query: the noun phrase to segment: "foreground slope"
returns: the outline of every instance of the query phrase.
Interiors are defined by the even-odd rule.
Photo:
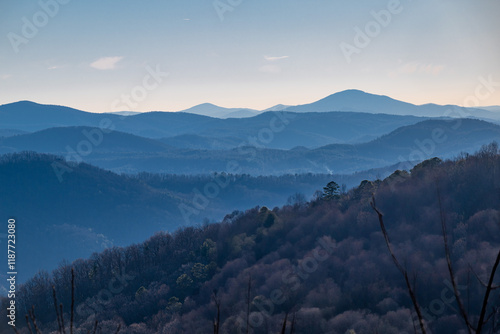
[[[55,284],[59,299],[67,308],[70,304],[70,268],[74,267],[76,279],[76,325],[82,331],[92,330],[96,319],[105,332],[114,332],[120,324],[122,333],[211,333],[218,312],[213,300],[220,304],[220,333],[246,332],[247,314],[252,333],[280,332],[286,320],[288,332],[293,320],[296,333],[412,333],[415,325],[411,318],[412,305],[402,277],[391,260],[376,215],[369,204],[373,193],[385,220],[395,253],[405,264],[417,287],[417,299],[425,313],[426,324],[433,333],[457,333],[465,328],[453,297],[444,255],[441,216],[446,220],[451,256],[462,298],[467,298],[469,316],[475,325],[486,289],[475,279],[469,279],[471,269],[483,282],[488,276],[499,249],[500,157],[497,145],[489,145],[473,156],[464,156],[454,161],[429,160],[412,169],[411,174],[399,172],[380,182],[362,182],[359,187],[334,200],[318,200],[305,204],[272,209],[258,207],[239,214],[228,215],[223,222],[196,228],[185,228],[173,234],[160,233],[141,244],[108,250],[89,259],[62,266],[50,276],[40,274],[20,289],[18,300],[20,312],[34,303],[39,320],[47,330],[56,328],[55,315],[50,305],[51,285]],[[491,306],[496,306],[498,291],[494,290],[490,298]],[[486,330],[494,330],[495,318],[490,318]]]

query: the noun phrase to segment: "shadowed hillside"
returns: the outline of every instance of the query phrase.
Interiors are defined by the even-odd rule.
[[[375,213],[370,204],[373,194],[383,215],[394,252],[403,262],[417,288],[416,298],[423,309],[426,326],[434,333],[457,333],[465,327],[454,298],[444,255],[444,246],[441,222],[445,221],[451,260],[461,297],[469,305],[466,311],[475,327],[485,293],[483,283],[487,280],[499,249],[500,157],[497,144],[482,148],[475,156],[465,155],[454,161],[429,160],[414,167],[410,173],[398,172],[382,181],[364,182],[346,194],[278,208],[256,207],[245,212],[228,215],[223,222],[204,226],[183,228],[172,234],[159,233],[142,243],[123,248],[115,248],[59,268],[50,275],[40,274],[19,289],[19,311],[35,305],[39,321],[45,330],[56,329],[55,315],[49,302],[54,284],[60,301],[65,305],[70,305],[70,266],[75,269],[76,303],[75,321],[80,331],[92,330],[95,320],[110,331],[120,325],[123,333],[205,333],[213,331],[213,320],[219,318],[220,333],[245,333],[248,319],[250,333],[280,332],[286,326],[287,333],[293,325],[295,333],[412,333],[416,324],[412,319],[413,307],[402,277],[392,262]],[[484,332],[498,332],[498,291],[492,290]]]
[[[291,195],[299,194],[300,201],[305,201],[326,183],[334,179],[350,188],[364,179],[376,179],[394,171],[394,166],[347,176],[337,175],[289,175],[278,177],[252,177],[248,175],[219,174],[190,176],[180,175],[164,175],[143,173],[134,176],[120,175],[86,164],[67,163],[59,157],[31,152],[0,156],[0,211],[5,220],[13,216],[19,221],[18,232],[24,246],[19,248],[20,268],[19,280],[23,281],[41,269],[53,269],[64,259],[73,260],[113,246],[122,246],[141,241],[157,231],[173,231],[182,226],[199,224],[206,220],[220,219],[228,213],[257,205],[280,206],[286,203]],[[220,185],[217,196],[209,196],[205,188],[215,182]],[[0,244],[4,243],[6,235],[0,233]],[[203,202],[199,204],[200,197],[198,193],[202,194]],[[4,257],[0,263],[7,262]]]

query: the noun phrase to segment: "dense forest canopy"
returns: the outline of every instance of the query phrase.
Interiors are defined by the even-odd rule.
[[[75,303],[75,326],[78,333],[92,332],[96,323],[102,333],[113,333],[120,325],[120,333],[213,333],[214,321],[222,333],[245,333],[248,325],[250,333],[279,333],[287,323],[286,332],[305,333],[413,333],[417,326],[411,301],[403,279],[393,263],[371,203],[373,195],[384,218],[394,251],[410,275],[427,326],[432,333],[466,333],[452,290],[445,257],[441,218],[446,220],[448,242],[459,291],[472,323],[477,323],[487,281],[500,246],[500,157],[497,144],[490,144],[473,155],[464,154],[453,160],[430,159],[416,166],[410,172],[398,171],[381,181],[365,181],[344,195],[331,183],[332,196],[323,196],[309,202],[299,202],[279,208],[259,207],[227,215],[222,222],[196,227],[185,227],[173,233],[159,232],[144,242],[123,248],[111,248],[75,262],[63,264],[52,273],[40,272],[20,288],[17,296],[18,310],[26,314],[33,304],[37,325],[45,333],[57,330],[52,285],[64,310],[64,319],[68,320],[71,301],[71,270],[74,269]],[[499,298],[498,290],[493,290],[488,303],[487,332],[498,332],[500,327]],[[18,332],[28,334],[23,319],[19,319]],[[0,317],[5,318],[5,304]]]
[[[15,217],[20,223],[17,230],[27,247],[18,248],[18,255],[24,259],[19,265],[18,282],[24,282],[41,269],[50,270],[55,269],[63,259],[71,261],[80,258],[87,258],[94,252],[100,252],[109,247],[124,246],[143,241],[158,231],[175,232],[179,227],[201,224],[205,221],[218,222],[228,213],[253,207],[257,205],[272,207],[311,199],[316,191],[332,180],[351,189],[365,179],[373,180],[390,174],[398,167],[394,166],[347,175],[311,174],[272,176],[252,176],[244,174],[213,173],[209,175],[181,175],[142,173],[135,175],[120,175],[83,163],[68,163],[62,157],[32,152],[22,152],[0,156],[0,211],[7,215],[15,212]],[[194,202],[196,193],[202,193],[207,200],[201,208]],[[209,185],[217,184],[217,196],[208,197]],[[0,272],[0,286],[6,286],[5,273]],[[0,265],[7,262],[6,258],[0,258]]]

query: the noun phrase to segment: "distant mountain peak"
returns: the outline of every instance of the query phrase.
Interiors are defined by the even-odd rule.
[[[350,89],[342,91],[330,95],[323,99],[336,98],[338,99],[343,98],[355,98],[374,99],[378,99],[382,98],[391,100],[396,101],[398,100],[396,100],[390,97],[383,95],[379,95],[366,92],[361,90],[355,89]],[[401,102],[404,103],[406,102],[399,101],[397,102]]]
[[[288,105],[279,104],[272,107],[268,108],[264,110],[262,110],[262,112],[275,111],[281,111],[286,109],[292,106]]]
[[[421,114],[415,105],[401,101],[399,101],[387,96],[368,93],[357,89],[350,89],[332,94],[313,103],[287,108],[287,111],[304,112],[320,112],[339,111],[352,112],[379,113],[399,115],[412,115],[421,116]]]
[[[343,91],[342,91],[332,94],[333,95],[350,94],[365,94],[374,95],[358,89],[348,89]]]
[[[220,108],[227,109],[222,107],[221,107],[217,105],[210,103],[201,103],[203,104],[199,104],[192,107],[186,110],[199,108],[206,107]]]

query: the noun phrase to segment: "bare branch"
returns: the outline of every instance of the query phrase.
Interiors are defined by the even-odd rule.
[[[29,314],[34,326],[35,331],[37,334],[41,334],[41,333],[37,325],[35,312],[34,311],[34,305],[33,305],[31,310],[29,310]]]
[[[295,328],[296,318],[296,314],[294,311],[293,315],[291,327],[290,334],[294,334]]]
[[[469,268],[470,270],[474,275],[478,281],[482,286],[486,288],[487,286],[487,284],[483,282],[476,272],[474,270],[469,263]],[[500,288],[500,286],[493,286],[492,285],[491,290],[495,290],[499,288]]]
[[[383,221],[383,216],[376,206],[375,199],[373,195],[370,204],[373,210],[377,213],[379,220],[380,226],[387,246],[393,260],[393,261],[398,269],[403,275],[405,271],[397,259],[392,249],[388,234],[386,230],[385,225]]]
[[[445,253],[449,275],[452,283],[454,295],[456,300],[459,307],[460,313],[466,324],[467,328],[469,334],[471,334],[471,328],[473,328],[470,322],[459,294],[456,281],[455,276],[452,265],[448,241],[446,222],[446,218],[442,206],[441,197],[438,185],[436,182],[436,187],[439,207],[442,232],[444,243]]]
[[[62,334],[61,320],[60,317],[57,305],[58,304],[57,301],[55,286],[53,284],[52,288],[53,290],[53,294],[54,306],[55,310],[58,324],[58,332]]]
[[[288,312],[286,312],[282,327],[281,334],[286,334],[286,329],[288,317]]]
[[[25,315],[25,317],[27,324],[28,329],[30,334],[33,334],[30,322],[29,317],[28,315]]]
[[[71,277],[72,275],[71,282],[71,304],[70,323],[70,334],[73,334],[74,313],[74,305],[75,297],[74,299],[75,285],[75,279],[74,268],[72,268],[71,271]]]
[[[246,334],[250,333],[249,332],[249,321],[251,296],[251,275],[249,275],[249,279],[248,282],[246,299],[247,305],[246,324]]]
[[[483,303],[479,319],[478,326],[476,333],[476,334],[480,334],[483,328],[483,327],[486,322],[484,320],[486,312],[489,296],[491,292],[493,284],[494,277],[498,266],[500,262],[500,251],[499,251],[491,272],[486,291],[483,301]]]
[[[214,334],[219,334],[220,326],[220,309],[221,301],[220,297],[217,296],[217,290],[214,290],[213,293],[212,297],[216,306],[217,312],[216,318],[213,320],[213,324]]]
[[[59,305],[60,307],[61,320],[62,326],[63,334],[65,334],[65,327],[64,320],[63,307],[62,303]]]
[[[395,264],[399,271],[403,274],[410,296],[418,317],[419,321],[420,328],[423,334],[427,334],[425,327],[423,316],[414,291],[410,282],[407,270],[403,268],[397,259],[393,251],[385,225],[383,220],[383,216],[376,206],[375,199],[374,195],[372,195],[372,200],[370,203],[373,210],[377,213],[381,229],[388,249]]]

